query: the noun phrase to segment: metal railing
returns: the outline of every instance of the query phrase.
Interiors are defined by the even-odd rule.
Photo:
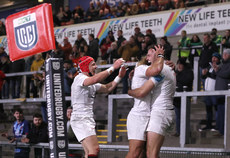
[[[225,157],[230,155],[230,153],[222,149],[213,148],[210,150],[211,149],[199,148],[184,148],[166,147],[162,147],[160,153],[160,157],[165,158],[176,158],[180,157],[187,158],[215,158],[225,158]],[[100,157],[103,158],[113,157],[116,158],[124,158],[127,153],[129,149],[129,145],[100,145]],[[10,143],[6,141],[0,141],[0,154],[3,154],[3,147],[5,146],[20,147],[41,148],[42,150],[42,158],[45,158],[45,149],[49,149],[49,144],[47,143],[30,144],[20,143]],[[75,150],[82,151],[83,154],[83,149],[81,144],[69,144],[69,150]]]
[[[181,110],[180,137],[180,149],[185,147],[185,146],[188,142],[190,130],[190,109],[191,105],[190,100],[188,97],[201,96],[214,96],[225,95],[225,122],[224,143],[224,150],[226,151],[230,151],[230,114],[229,116],[230,110],[230,91],[226,90],[228,91],[214,91],[194,92],[179,92],[175,93],[175,97],[181,97]],[[118,94],[116,95],[109,95],[108,100],[108,136],[107,140],[109,143],[114,142],[115,142],[116,138],[115,139],[116,131],[116,126],[117,114],[116,116],[117,110],[117,106],[118,105],[114,104],[114,100],[119,99],[131,99],[132,97],[126,94]]]

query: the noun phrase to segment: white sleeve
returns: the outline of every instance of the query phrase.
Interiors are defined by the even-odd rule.
[[[95,84],[96,90],[97,92],[101,87],[102,84],[98,83]]]
[[[150,79],[154,84],[155,88],[156,87],[158,83],[155,79],[154,77],[150,77]]]
[[[137,67],[136,66],[135,72],[137,77],[141,78],[146,77],[146,72],[149,66],[145,65],[141,65]]]
[[[85,79],[89,78],[85,75],[79,75],[81,76],[77,76],[77,84],[81,86],[85,86],[83,84]]]

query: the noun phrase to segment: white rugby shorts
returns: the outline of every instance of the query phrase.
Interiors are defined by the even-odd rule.
[[[132,139],[137,140],[146,141],[146,131],[149,121],[150,116],[142,116],[136,115],[129,113],[128,117],[127,118],[127,128],[128,140]]]
[[[173,110],[159,110],[153,109],[151,112],[150,120],[147,129],[147,131],[153,132],[161,135],[165,136],[165,134],[169,132],[174,128],[175,118],[175,111]]]
[[[95,129],[95,125],[96,125],[95,121],[93,117],[89,117],[85,116],[80,117],[72,114],[70,122],[72,129],[75,135],[80,143],[87,137],[94,135],[96,135]]]

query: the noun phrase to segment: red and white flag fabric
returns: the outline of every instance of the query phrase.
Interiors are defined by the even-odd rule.
[[[45,4],[42,4],[15,14],[8,16],[6,20],[6,26],[8,45],[10,58],[11,62],[31,55],[44,52],[50,50],[55,49],[55,42],[54,31],[53,20],[52,9],[51,4],[43,3]]]

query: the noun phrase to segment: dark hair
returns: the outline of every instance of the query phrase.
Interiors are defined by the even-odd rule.
[[[65,60],[64,63],[67,63],[71,65],[72,64],[72,60]]]
[[[216,35],[216,32],[212,31],[211,34],[212,35]]]
[[[117,30],[120,31],[122,33],[124,32],[121,30]]]
[[[187,65],[186,60],[182,58],[181,58],[177,60],[177,64],[181,64],[185,66]]]
[[[12,111],[15,113],[16,112],[20,112],[18,113],[23,114],[23,112],[21,108],[16,108]]]
[[[191,43],[195,43],[195,41],[193,39],[194,36],[196,36],[198,40],[197,42],[200,42],[201,41],[198,35],[196,34],[195,34],[192,36]]]
[[[73,109],[72,106],[68,106],[70,107],[67,107],[67,109]]]
[[[210,34],[208,33],[204,33],[204,36],[208,36],[208,38],[210,38]]]
[[[38,113],[35,113],[33,116],[33,118],[42,118],[42,115]]]
[[[94,34],[89,34],[89,36],[91,36],[94,40]]]
[[[181,31],[184,32],[186,34],[188,33],[184,30]]]
[[[213,28],[212,31],[216,31],[217,33],[217,29],[215,28]]]
[[[167,37],[168,36],[165,36],[160,38],[162,39],[167,43],[168,42]]]

